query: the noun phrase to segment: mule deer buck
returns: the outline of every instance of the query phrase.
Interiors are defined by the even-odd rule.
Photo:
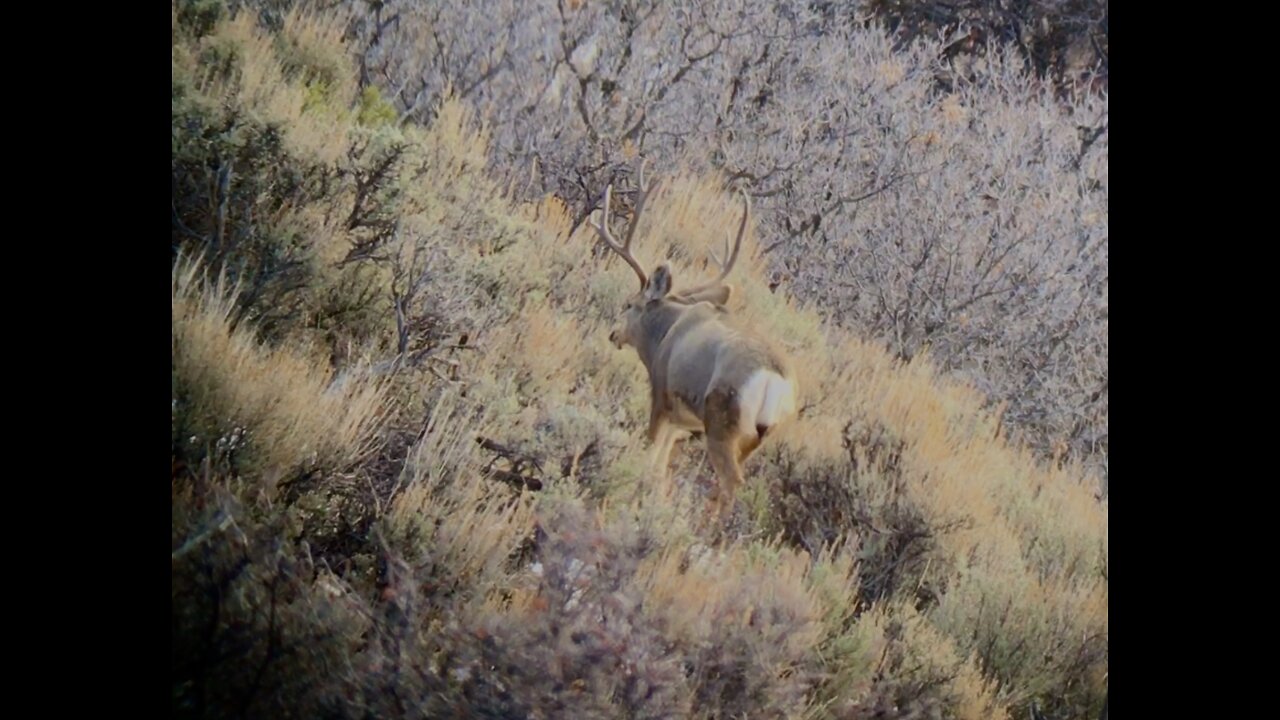
[[[645,180],[643,162],[638,173],[638,190],[631,222],[624,243],[616,240],[609,223],[612,184],[606,189],[601,223],[589,222],[604,242],[630,265],[640,281],[640,290],[629,298],[609,338],[619,350],[627,344],[634,348],[649,374],[651,407],[647,437],[653,448],[652,462],[665,479],[674,445],[695,432],[705,433],[708,456],[720,483],[710,495],[718,517],[724,519],[743,480],[742,464],[756,450],[769,430],[795,413],[798,386],[790,362],[765,339],[736,323],[726,308],[733,286],[723,282],[735,265],[750,215],[750,199],[743,191],[744,212],[731,250],[726,236],[725,261],[710,253],[721,273],[712,281],[675,293],[669,264],[658,265],[648,277],[630,250],[651,187]]]

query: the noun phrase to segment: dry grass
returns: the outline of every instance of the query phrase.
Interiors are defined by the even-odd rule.
[[[255,339],[250,328],[232,326],[236,292],[226,284],[225,275],[209,278],[200,260],[181,256],[174,264],[171,281],[173,382],[183,395],[184,426],[198,431],[184,441],[196,446],[207,445],[233,454],[243,448],[246,472],[268,484],[319,467],[342,467],[358,462],[368,451],[387,399],[379,384],[369,381],[356,381],[332,389],[328,371],[311,357],[285,349],[264,346]]]
[[[507,561],[533,529],[533,501],[527,492],[515,498],[496,491],[493,481],[484,477],[475,441],[478,429],[457,414],[459,409],[455,397],[447,394],[434,406],[423,437],[411,450],[400,480],[404,488],[394,496],[391,512],[391,527],[404,538],[407,545],[428,552],[433,574],[442,591],[465,589],[481,600],[489,593],[509,585]]]
[[[285,143],[291,152],[327,163],[337,162],[344,147],[333,139],[344,135],[351,116],[349,106],[355,96],[356,78],[341,42],[343,19],[330,15],[316,17],[296,8],[286,16],[283,34],[277,38],[263,31],[250,13],[242,13],[228,22],[220,23],[214,32],[190,46],[176,45],[173,54],[175,74],[192,71],[198,62],[207,68],[198,81],[200,92],[211,101],[254,116],[283,130]]]
[[[785,452],[812,466],[845,461],[839,429],[852,419],[881,428],[902,442],[903,496],[930,527],[945,528],[927,559],[926,577],[910,578],[946,589],[937,606],[912,621],[922,642],[945,642],[950,665],[965,668],[956,681],[973,717],[988,717],[992,702],[1018,704],[1046,689],[1061,668],[1040,658],[1062,653],[1094,663],[1107,631],[1105,580],[1106,506],[1097,504],[1082,477],[1067,470],[1046,469],[997,434],[998,419],[982,410],[982,398],[966,387],[939,379],[924,357],[903,366],[876,347],[826,332],[813,313],[767,291],[748,238],[734,305],[740,316],[776,335],[803,362],[806,416],[781,434],[752,469],[777,491],[774,458]],[[501,403],[508,436],[533,437],[546,408],[571,401],[606,423],[610,417],[631,430],[612,468],[616,500],[675,508],[693,508],[691,479],[707,472],[699,446],[685,448],[680,492],[671,498],[656,493],[659,483],[627,469],[643,466],[644,452],[640,442],[646,408],[639,361],[606,345],[608,311],[632,291],[630,274],[614,260],[595,260],[585,251],[595,240],[588,229],[566,238],[567,218],[552,200],[520,212],[534,224],[498,257],[472,257],[474,264],[501,266],[500,275],[523,292],[524,307],[485,331],[487,357],[468,368],[487,389],[476,401]],[[649,266],[669,257],[677,277],[691,283],[706,273],[697,252],[675,238],[716,238],[707,228],[731,226],[739,208],[717,183],[676,177],[651,202],[653,220],[637,240],[637,253]],[[692,569],[664,589],[649,590],[672,608],[693,597],[714,607],[717,596]],[[960,662],[973,653],[1003,681],[997,692],[973,665]],[[740,579],[756,576],[738,566],[730,549],[717,570]],[[793,619],[786,627],[804,637],[806,623]],[[717,590],[732,599],[742,586],[728,584]],[[681,636],[700,637],[691,623]],[[675,541],[668,552],[684,552]]]

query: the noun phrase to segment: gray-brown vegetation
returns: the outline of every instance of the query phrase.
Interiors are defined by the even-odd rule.
[[[1108,505],[1104,494],[1107,416],[1107,96],[1070,85],[1087,36],[1105,72],[1105,4],[1013,5],[1015,23],[975,2],[950,4],[963,28],[920,3],[610,2],[347,2],[336,6],[180,0],[172,2],[172,539],[173,715],[181,717],[722,717],[907,718],[1096,717],[1107,699]],[[723,309],[794,357],[802,399],[796,416],[757,450],[723,534],[709,535],[696,521],[715,475],[698,443],[673,453],[670,486],[660,492],[647,463],[649,402],[643,363],[609,343],[609,327],[635,288],[633,274],[588,226],[610,183],[630,189],[641,157],[665,172],[634,241],[637,256],[695,284],[717,275],[707,258],[742,217],[737,188],[749,193],[753,210]],[[633,219],[629,192],[612,197],[619,224]]]

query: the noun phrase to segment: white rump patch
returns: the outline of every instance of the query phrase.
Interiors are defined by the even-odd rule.
[[[752,374],[739,390],[740,427],[745,435],[757,434],[757,428],[769,428],[795,412],[795,391],[791,382],[774,372],[761,369]]]

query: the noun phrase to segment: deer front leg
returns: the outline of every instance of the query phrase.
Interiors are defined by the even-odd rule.
[[[678,429],[665,422],[659,422],[656,441],[653,446],[650,462],[650,474],[658,480],[658,491],[664,495],[669,493],[673,489],[670,471],[670,457],[672,449],[680,433]]]
[[[662,400],[656,391],[651,393],[651,409],[647,433],[647,437],[650,444],[656,444],[659,439],[659,435],[663,434],[667,428]]]
[[[651,394],[651,409],[647,437],[652,449],[652,454],[650,460],[650,472],[658,472],[665,476],[666,467],[664,462],[669,458],[670,446],[673,441],[673,429],[666,420],[660,395],[655,389]]]
[[[662,422],[655,433],[651,434],[651,447],[650,466],[655,469],[659,468],[663,457],[666,455],[666,449],[669,444],[672,433],[672,428]]]

